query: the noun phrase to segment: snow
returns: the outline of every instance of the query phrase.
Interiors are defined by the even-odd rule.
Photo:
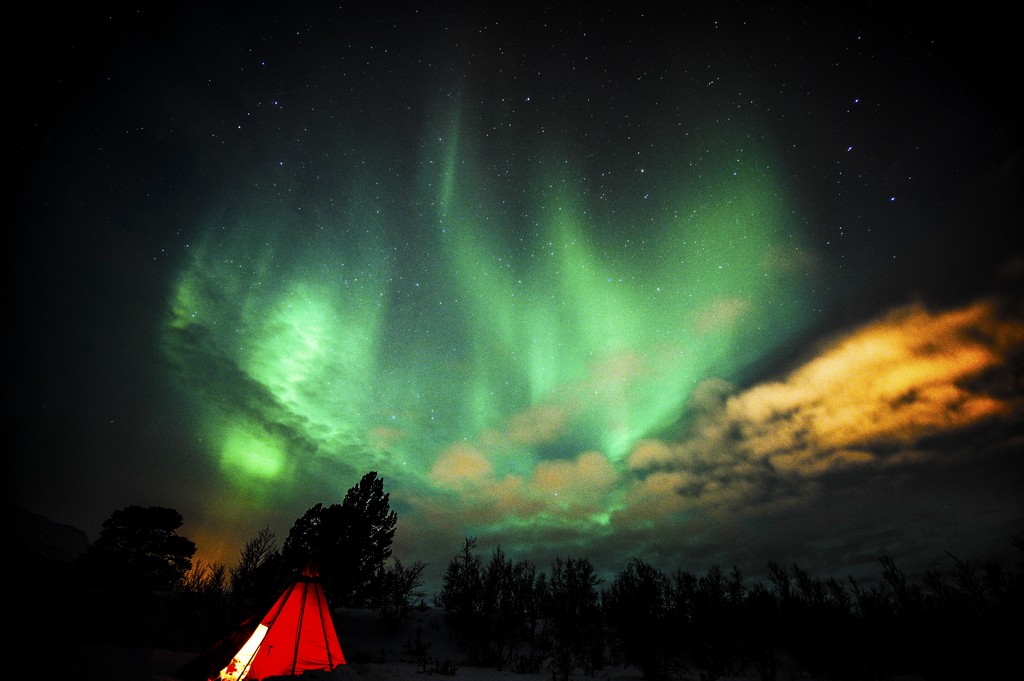
[[[336,610],[333,616],[343,650],[349,663],[329,672],[309,671],[297,677],[303,681],[552,681],[552,673],[522,674],[509,670],[461,665],[463,655],[449,636],[443,624],[443,611],[435,607],[412,613],[407,622],[395,632],[385,632],[376,613],[370,610]],[[91,681],[176,681],[174,673],[195,657],[198,652],[139,649],[111,645],[91,647],[72,652],[75,672],[66,677]],[[572,676],[570,681],[642,681],[641,670],[629,667],[613,666],[597,671],[592,677],[579,673]],[[754,673],[746,676],[721,677],[719,681],[759,681]],[[454,674],[436,671],[443,666],[454,669]],[[893,681],[919,681],[921,677],[907,677]],[[695,669],[688,678],[698,680],[700,675]],[[778,679],[789,678],[785,671],[779,670]],[[25,678],[47,678],[44,673]],[[411,650],[418,650],[422,655],[418,657]]]

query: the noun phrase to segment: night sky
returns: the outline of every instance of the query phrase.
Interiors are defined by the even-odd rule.
[[[685,3],[673,14],[626,2],[616,9],[517,3],[385,3],[381,5],[175,3],[112,11],[39,7],[12,26],[27,46],[11,57],[15,208],[7,256],[13,501],[34,512],[85,530],[92,540],[112,511],[134,504],[176,507],[203,560],[235,563],[244,543],[268,526],[282,544],[292,523],[315,503],[337,504],[366,471],[378,471],[400,519],[394,549],[403,562],[424,561],[432,585],[467,537],[548,570],[554,557],[589,558],[606,578],[637,556],[666,570],[737,566],[754,579],[774,560],[824,576],[877,576],[884,555],[910,572],[1013,553],[1009,537],[1024,530],[1021,194],[1018,37],[999,13],[919,13],[895,4]]]

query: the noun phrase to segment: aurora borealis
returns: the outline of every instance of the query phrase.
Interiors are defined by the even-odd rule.
[[[94,533],[111,511],[133,503],[178,508],[204,559],[229,561],[264,526],[283,540],[292,522],[314,503],[336,503],[365,471],[378,470],[399,516],[396,555],[428,563],[433,580],[467,535],[545,567],[554,556],[590,557],[601,570],[616,570],[634,556],[699,571],[716,562],[755,573],[773,559],[831,573],[872,572],[882,554],[926,568],[946,554],[1006,550],[1005,536],[1023,529],[1020,364],[1024,333],[1019,295],[1020,251],[1009,233],[1019,220],[1019,149],[993,75],[977,76],[983,59],[1001,56],[998,42],[967,51],[996,27],[865,15],[850,23],[743,5],[686,11],[682,24],[642,11],[484,10],[440,3],[376,12],[300,5],[238,17],[216,7],[72,17],[45,37],[54,57],[44,74],[22,83],[35,97],[24,118],[26,174],[10,277],[15,303],[16,423],[18,504]]]

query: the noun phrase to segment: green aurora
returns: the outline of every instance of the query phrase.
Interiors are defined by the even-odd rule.
[[[164,334],[165,346],[199,418],[203,444],[229,486],[258,506],[285,499],[310,470],[379,471],[398,486],[444,492],[429,475],[440,453],[456,442],[483,445],[497,475],[528,475],[538,462],[597,451],[620,469],[635,442],[678,424],[691,391],[705,378],[737,379],[748,366],[799,331],[806,304],[806,275],[799,267],[802,245],[792,206],[767,154],[723,144],[722,162],[701,164],[661,162],[638,168],[629,182],[611,186],[618,196],[596,196],[581,159],[538,145],[513,175],[495,174],[486,137],[454,115],[423,143],[416,180],[396,180],[378,163],[379,176],[368,182],[367,161],[319,174],[315,189],[296,187],[307,196],[299,212],[286,200],[255,199],[219,213],[202,226],[177,279]],[[518,413],[547,404],[572,405],[566,424],[527,442],[482,444],[484,432],[505,427]],[[338,498],[352,478],[339,476]]]
[[[1022,530],[1022,294],[1020,125],[1012,93],[1013,23],[887,6],[845,14],[825,5],[732,4],[577,6],[279,3],[243,13],[217,2],[97,10],[87,5],[17,23],[42,59],[15,73],[12,243],[9,252],[13,502],[94,538],[112,511],[135,504],[177,508],[202,563],[234,565],[247,541],[266,527],[281,541],[307,508],[339,502],[366,471],[378,471],[399,517],[394,556],[427,563],[432,588],[467,536],[545,569],[555,557],[588,558],[606,580],[636,556],[664,570],[739,566],[750,579],[766,578],[765,563],[798,564],[810,574],[878,578],[878,556],[892,556],[908,574],[948,568],[949,555],[1009,565],[1020,556],[1004,539]]]

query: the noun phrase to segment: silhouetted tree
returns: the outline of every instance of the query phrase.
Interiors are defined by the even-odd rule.
[[[688,581],[690,624],[684,637],[688,645],[693,662],[702,669],[701,678],[705,681],[713,681],[724,675],[737,675],[746,664],[740,639],[741,629],[739,625],[740,611],[745,593],[740,572],[735,567],[727,579],[718,565],[713,565],[704,576],[697,580]]]
[[[674,640],[670,627],[670,582],[661,570],[635,557],[614,579],[609,588],[603,595],[603,606],[611,649],[617,660],[641,669],[646,680],[657,681],[668,678],[671,669],[681,652],[678,640]]]
[[[777,603],[770,590],[763,584],[758,583],[749,589],[743,603],[743,613],[741,617],[741,626],[748,656],[761,681],[776,681],[779,663],[779,616]]]
[[[503,667],[509,664],[518,672],[536,672],[547,653],[546,644],[534,635],[540,614],[539,597],[543,576],[530,561],[512,562],[500,547],[495,548],[486,567],[475,553],[476,538],[466,538],[460,552],[447,566],[441,592],[437,598],[438,605],[445,609],[445,620],[449,629],[465,650],[469,662],[474,665]]]
[[[926,574],[925,583],[928,593],[920,593],[918,626],[922,633],[920,645],[914,647],[905,666],[921,670],[928,678],[941,679],[1008,678],[1016,673],[1017,660],[1011,658],[1011,652],[1017,649],[1017,631],[1005,624],[1018,617],[1024,602],[1024,565],[1018,564],[1016,574],[994,564],[974,565],[947,552],[955,564],[950,579],[935,569]],[[902,613],[898,612],[897,619],[903,619]]]
[[[228,573],[226,565],[218,562],[208,563],[197,560],[183,577],[175,588],[177,592],[221,596],[228,592]]]
[[[600,599],[598,588],[599,580],[596,576],[592,565],[588,559],[556,558],[552,570],[542,602],[542,613],[546,624],[551,627],[552,641],[552,676],[566,681],[578,665],[586,676],[592,676],[594,671],[603,667],[604,637]]]
[[[445,622],[454,637],[465,648],[470,664],[478,664],[489,656],[490,646],[490,634],[486,629],[483,620],[483,576],[481,559],[475,554],[476,538],[466,537],[459,553],[447,564],[441,591],[437,598],[438,603],[445,611]]]
[[[417,602],[422,602],[424,594],[420,589],[423,585],[422,574],[427,564],[417,561],[407,567],[399,558],[393,557],[391,565],[385,567],[380,581],[378,597],[374,600],[374,608],[381,616],[385,627],[391,631],[397,629],[398,625],[407,619],[410,612]]]
[[[1016,631],[1004,625],[1024,609],[1024,562],[974,565],[951,555],[955,567],[948,575],[933,569],[924,575],[925,589],[908,578],[889,557],[882,557],[882,577],[864,589],[849,577],[850,588],[834,578],[814,577],[795,564],[785,567],[769,561],[767,581],[747,589],[737,568],[727,575],[714,565],[703,578],[678,569],[670,581],[659,569],[634,558],[600,597],[611,661],[639,667],[647,679],[690,678],[710,679],[753,671],[764,681],[775,681],[779,676],[822,678],[853,681],[913,674],[929,681],[1011,677],[1018,662],[1013,656]],[[517,581],[518,568],[498,548],[485,569],[474,553],[476,539],[467,539],[460,554],[449,564],[439,602],[473,659],[495,659],[496,641],[508,642],[496,613],[506,610],[525,613],[523,632],[531,630],[530,592],[540,601],[543,626],[520,656],[513,659],[515,671],[537,673],[543,661],[550,661],[554,679],[582,665],[572,642],[599,641],[601,636],[576,638],[555,626],[560,621],[576,624],[586,619],[585,610],[573,609],[575,586],[590,583],[576,561],[556,561],[551,578],[528,567]],[[511,592],[522,593],[523,605],[513,606]],[[1024,553],[1024,534],[1013,538],[1014,545]]]
[[[480,615],[478,625],[482,629],[479,633],[487,638],[486,653],[481,660],[484,664],[493,665],[501,668],[507,660],[508,651],[506,649],[508,644],[505,619],[509,614],[506,609],[508,605],[504,591],[507,587],[511,572],[512,563],[499,545],[492,552],[492,558],[481,571],[481,601],[479,609]]]
[[[545,652],[539,655],[533,648],[536,638],[537,623],[540,616],[539,596],[542,573],[538,573],[535,565],[529,560],[520,560],[514,563],[510,563],[509,568],[503,576],[505,583],[497,615],[497,629],[499,636],[507,643],[509,659],[515,670],[524,673],[534,673],[538,671]],[[526,650],[520,650],[521,644],[529,644]]]
[[[295,522],[283,547],[282,555],[288,568],[299,569],[308,561],[316,563],[324,582],[325,591],[333,607],[361,607],[369,604],[372,597],[378,592],[386,561],[390,555],[398,515],[390,509],[389,496],[383,489],[383,479],[378,477],[376,472],[369,472],[363,476],[358,484],[349,489],[342,503],[325,507],[318,503]]]
[[[229,589],[227,565],[217,562],[208,564],[197,560],[176,586],[175,598],[171,601],[165,615],[167,631],[164,645],[172,649],[193,649],[206,646],[210,638],[236,622],[226,616]]]
[[[848,593],[842,583],[832,578],[824,579],[812,576],[796,564],[787,569],[772,561],[769,565],[769,579],[773,585],[778,603],[779,629],[782,634],[778,644],[811,678],[854,678],[863,674],[874,651],[865,652],[861,634],[864,626],[854,619],[853,608],[855,598]]]
[[[531,564],[514,564],[499,546],[494,549],[490,560],[481,572],[481,586],[478,624],[481,636],[487,636],[487,644],[481,648],[485,651],[482,660],[487,664],[494,664],[500,669],[510,662],[519,642],[527,637],[526,629],[531,616],[536,617],[536,604],[532,590],[535,571]],[[528,583],[516,580],[531,575]]]
[[[84,640],[115,641],[134,646],[166,646],[171,638],[179,638],[174,632],[189,616],[178,607],[190,608],[183,601],[189,597],[176,591],[191,568],[196,546],[192,541],[175,533],[182,526],[182,517],[174,508],[130,506],[114,512],[103,524],[99,537],[80,557],[76,565],[76,576],[82,580],[81,607],[90,612],[88,626],[78,633]]]
[[[88,584],[92,586],[122,591],[173,591],[192,566],[192,561],[197,549],[194,542],[176,533],[183,523],[182,515],[174,509],[156,506],[145,507],[134,505],[113,512],[109,519],[103,522],[101,531],[97,539],[80,558],[79,565]]]
[[[237,620],[262,611],[268,607],[278,595],[285,580],[286,573],[281,553],[277,547],[275,533],[265,526],[254,537],[247,541],[240,553],[238,563],[230,570],[230,600]]]

